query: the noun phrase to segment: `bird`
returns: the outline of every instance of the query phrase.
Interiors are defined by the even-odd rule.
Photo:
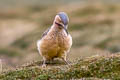
[[[42,35],[41,39],[37,41],[37,46],[39,53],[42,57],[43,58],[43,62],[42,66],[45,67],[46,67],[47,60],[48,61],[50,61],[54,59],[55,58],[59,58],[63,60],[66,64],[69,64],[67,58],[67,56],[71,48],[72,44],[72,38],[70,34],[69,34],[67,29],[68,27],[69,19],[66,13],[64,12],[60,12],[58,13],[57,13],[54,19],[52,26],[47,29]]]

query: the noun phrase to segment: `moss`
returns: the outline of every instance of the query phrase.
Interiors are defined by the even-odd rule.
[[[11,79],[33,79],[38,80],[45,79],[43,80],[54,79],[79,79],[83,78],[83,77],[88,79],[92,77],[92,78],[111,79],[120,79],[120,66],[119,68],[120,64],[120,54],[113,54],[115,55],[107,56],[94,57],[78,60],[76,61],[78,62],[72,65],[68,67],[70,68],[66,68],[60,67],[61,68],[54,67],[43,69],[44,68],[34,66],[30,67],[24,67],[24,68],[13,71],[7,72],[0,75],[0,79],[6,79],[4,80]],[[34,64],[33,62],[32,64]]]

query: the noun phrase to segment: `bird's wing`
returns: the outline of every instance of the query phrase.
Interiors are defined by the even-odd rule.
[[[72,38],[70,34],[68,35],[70,40],[69,43],[70,41],[70,46],[72,46]]]
[[[66,44],[68,48],[67,50],[67,54],[69,52],[72,45],[72,38],[70,34],[68,34],[67,41],[66,43],[68,44]]]
[[[50,28],[49,28],[43,33],[41,38],[42,38],[47,35],[48,31],[49,33]]]

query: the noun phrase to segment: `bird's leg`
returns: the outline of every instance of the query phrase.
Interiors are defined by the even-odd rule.
[[[42,67],[45,68],[46,66],[46,61],[48,61],[44,58],[43,57],[43,62]]]
[[[50,59],[49,63],[52,64],[53,64],[54,58]]]
[[[71,64],[64,58],[61,59],[65,62],[66,66],[67,65]]]
[[[70,65],[70,64],[67,59],[67,55],[66,54],[63,58],[62,56],[62,59],[65,63],[66,65]]]

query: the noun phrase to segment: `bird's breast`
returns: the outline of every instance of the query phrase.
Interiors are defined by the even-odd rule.
[[[45,44],[43,46],[45,47],[49,47],[51,49],[58,50],[62,48],[63,49],[67,47],[68,39],[68,37],[66,33],[64,32],[66,31],[62,31],[60,32],[52,32],[47,35],[43,40],[43,44]]]
[[[65,51],[66,52],[70,49],[71,45],[71,40],[70,36],[66,35],[68,34],[64,32],[66,31],[61,32],[63,31],[59,32],[52,32],[46,35],[41,41],[40,48],[40,52],[41,50],[42,55],[47,55],[52,56],[50,57],[57,56],[59,54],[63,53]]]

